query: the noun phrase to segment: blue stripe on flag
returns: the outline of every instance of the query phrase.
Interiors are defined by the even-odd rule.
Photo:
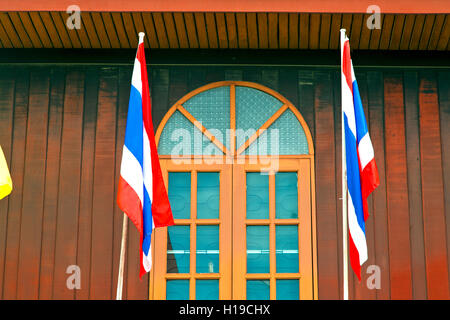
[[[129,104],[125,137],[125,145],[136,158],[140,164],[143,169],[143,133],[142,98],[138,90],[133,86],[131,86]]]
[[[358,145],[361,140],[368,132],[366,121],[360,95],[358,85],[356,80],[352,82],[353,90],[353,98],[354,106],[357,136],[357,141]]]
[[[150,199],[149,194],[145,186],[144,187],[144,196],[143,219],[143,241],[142,248],[145,255],[148,256],[151,242],[152,226],[152,209],[151,211],[152,204]]]
[[[352,132],[349,127],[347,115],[344,112],[345,139],[346,156],[347,174],[347,182],[348,188],[355,210],[357,218],[358,223],[365,235],[365,226],[363,209],[362,200],[361,187],[359,167],[359,162],[357,154],[356,144],[356,140]]]

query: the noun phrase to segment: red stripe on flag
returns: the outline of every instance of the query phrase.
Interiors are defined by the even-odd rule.
[[[359,254],[357,249],[351,236],[350,231],[349,234],[349,242],[350,262],[353,270],[357,276],[358,278],[360,282],[361,280],[361,268],[359,258]]]
[[[352,73],[351,62],[350,51],[349,42],[347,39],[344,43],[342,62],[342,71],[346,79],[346,81],[353,95],[353,87],[352,82],[353,84]]]

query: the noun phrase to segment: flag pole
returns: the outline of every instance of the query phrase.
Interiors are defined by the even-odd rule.
[[[119,267],[118,280],[117,285],[116,300],[122,300],[123,282],[124,267],[126,248],[127,236],[128,222],[128,218],[126,214],[124,212],[123,219],[122,235],[121,244],[120,258]]]
[[[343,238],[343,299],[348,301],[348,239],[347,235],[348,233],[347,210],[347,194],[346,171],[346,162],[345,139],[344,114],[342,109],[344,103],[342,94],[341,107],[341,131],[342,137],[341,141],[342,147],[342,214],[343,232],[342,230]],[[342,67],[343,51],[343,45],[345,41],[346,36],[346,32],[345,28],[340,30],[341,56],[341,78],[343,77]],[[344,83],[345,79],[341,79],[341,90]]]

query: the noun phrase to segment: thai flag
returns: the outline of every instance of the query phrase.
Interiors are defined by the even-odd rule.
[[[346,36],[341,38],[342,92],[342,106],[344,126],[345,144],[345,151],[347,178],[348,195],[347,200],[348,218],[349,240],[350,261],[352,268],[361,281],[361,266],[368,258],[365,230],[365,222],[369,216],[367,202],[367,198],[372,191],[379,185],[379,179],[378,172],[374,157],[374,152],[368,130],[366,121],[350,55],[349,39]]]
[[[159,162],[154,135],[151,113],[151,106],[145,56],[143,38],[144,34],[141,32],[132,77],[125,138],[123,149],[117,200],[120,209],[125,212],[135,225],[140,233],[140,258],[141,262],[140,277],[151,269],[152,262],[151,257],[151,236],[153,228],[174,225],[172,213],[162,175]]]

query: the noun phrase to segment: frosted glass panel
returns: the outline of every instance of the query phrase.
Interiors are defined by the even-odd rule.
[[[189,300],[189,280],[167,280],[166,287],[166,299],[169,300]]]
[[[182,105],[193,116],[220,141],[226,146],[229,147],[229,142],[226,136],[227,130],[230,125],[230,90],[229,86],[224,86],[212,89],[200,93],[191,98]],[[212,131],[219,130],[216,132]]]
[[[246,191],[246,215],[247,219],[269,219],[269,178],[268,174],[264,175],[258,172],[247,172],[246,177],[246,182],[247,186]]]
[[[196,300],[218,300],[219,298],[219,280],[196,280]]]
[[[197,177],[197,219],[215,219],[219,218],[220,190],[220,172],[198,172]]]
[[[270,271],[269,239],[269,226],[247,226],[247,273],[269,273]]]
[[[168,195],[174,219],[189,219],[190,217],[191,180],[191,176],[190,172],[169,172],[169,182]]]
[[[295,279],[296,280],[282,280],[278,279],[277,281],[276,279],[276,299],[279,300],[298,300],[299,298],[299,280]]]
[[[300,123],[292,111],[288,109],[262,134],[243,152],[247,155],[278,155],[276,154],[284,155],[305,154],[309,154],[307,138],[304,131]]]
[[[196,257],[196,267],[197,273],[219,273],[219,225],[197,225],[197,240],[196,244],[197,248]]]
[[[168,229],[167,258],[167,273],[189,273],[190,261],[190,226],[169,226]]]
[[[277,225],[276,228],[276,273],[295,273],[299,271],[299,264],[298,241],[298,225]]]
[[[268,280],[247,280],[247,291],[246,296],[247,300],[269,300],[270,298],[270,281]]]
[[[278,219],[293,219],[298,218],[298,189],[297,191],[298,179],[297,172],[278,172],[275,176],[276,217]]]

